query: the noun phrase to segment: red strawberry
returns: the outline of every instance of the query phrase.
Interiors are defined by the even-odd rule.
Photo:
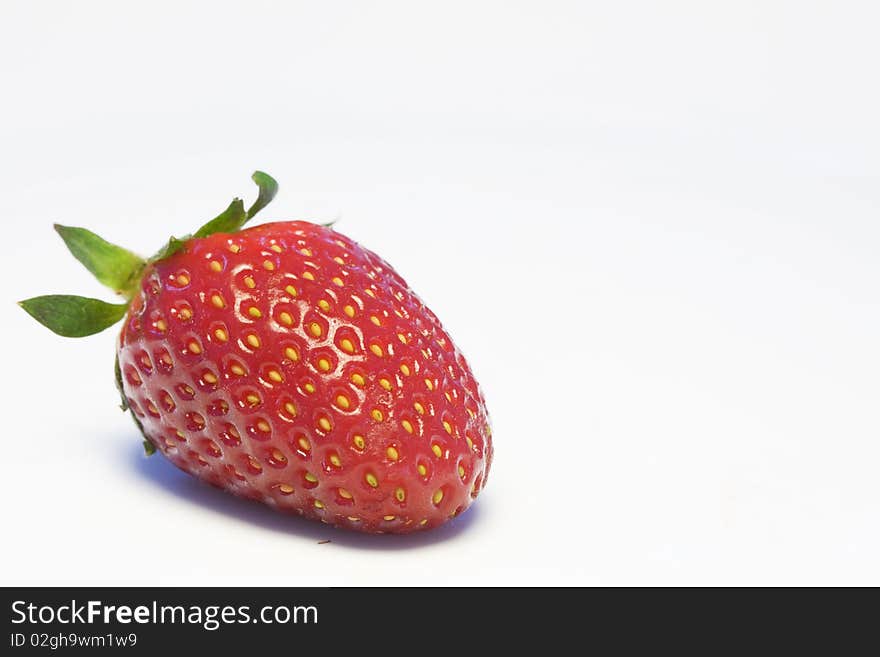
[[[360,531],[402,533],[436,526],[464,511],[484,486],[493,454],[487,411],[479,388],[466,362],[435,316],[380,257],[330,228],[300,221],[271,223],[236,232],[273,197],[277,186],[268,175],[255,173],[261,196],[247,213],[239,200],[189,238],[173,239],[158,255],[147,262],[83,229],[56,227],[74,254],[102,281],[131,299],[129,304],[115,305],[81,297],[47,296],[21,302],[26,311],[57,333],[73,337],[95,333],[125,316],[117,352],[117,375],[125,404],[144,434],[148,450],[158,449],[181,469],[237,495],[259,500],[272,507]]]

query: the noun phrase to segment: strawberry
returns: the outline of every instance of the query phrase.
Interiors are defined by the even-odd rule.
[[[81,228],[55,226],[71,251],[98,279],[124,296],[128,303],[116,304],[75,296],[49,295],[21,302],[26,311],[58,334],[75,337],[93,334],[123,319],[117,347],[116,375],[124,403],[144,436],[147,452],[159,451],[180,469],[228,492],[327,523],[370,533],[405,533],[437,526],[466,510],[484,486],[494,452],[483,395],[466,362],[438,320],[386,261],[330,227],[301,221],[270,223],[242,230],[242,226],[273,198],[278,186],[267,174],[256,172],[260,195],[248,212],[238,198],[223,213],[190,236],[171,239],[155,257],[145,260]]]

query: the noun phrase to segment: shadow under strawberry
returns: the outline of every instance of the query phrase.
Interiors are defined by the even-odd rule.
[[[456,539],[478,518],[480,505],[474,505],[465,512],[433,531],[404,535],[355,533],[327,525],[316,525],[313,521],[288,513],[279,513],[255,501],[228,495],[220,489],[193,478],[163,459],[146,458],[140,446],[136,441],[132,443],[126,442],[123,457],[133,473],[141,479],[171,495],[206,509],[267,530],[312,539],[317,543],[329,541],[327,546],[338,545],[360,549],[391,550],[416,549]]]

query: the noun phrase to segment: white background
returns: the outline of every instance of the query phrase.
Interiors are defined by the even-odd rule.
[[[146,2],[1,2],[0,7],[0,186],[2,193],[2,475],[1,584],[227,584],[284,585],[401,584],[880,584],[880,118],[878,12],[873,2],[410,2]],[[82,341],[63,340],[36,325],[12,302],[51,291],[110,297],[66,252],[51,223],[83,225],[146,254],[215,215],[235,194],[254,198],[249,175],[257,167],[271,172],[283,187],[264,219],[342,219],[337,228],[385,256],[435,310],[470,359],[493,413],[496,459],[488,487],[470,512],[442,530],[414,537],[363,537],[282,516],[194,482],[159,457],[144,459],[133,422],[119,411],[111,374],[115,329]]]

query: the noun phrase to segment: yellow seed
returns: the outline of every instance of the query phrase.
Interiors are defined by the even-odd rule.
[[[379,345],[374,344],[370,346],[370,349],[375,356],[382,357],[383,355],[383,351]]]
[[[383,421],[384,417],[382,412],[378,409],[373,409],[371,412],[371,416],[375,421],[379,422]]]
[[[221,328],[215,329],[214,335],[217,340],[221,342],[226,342],[228,339],[228,335],[226,331]]]
[[[220,272],[222,269],[222,265],[219,261],[215,260],[212,260],[209,264],[211,270],[215,272]]]
[[[353,442],[355,446],[358,450],[363,450],[365,447],[365,441],[363,436],[359,435],[353,435]]]
[[[253,334],[249,334],[246,339],[249,345],[254,348],[259,348],[261,344],[259,338]]]
[[[402,420],[401,424],[402,424],[403,428],[409,433],[412,434],[414,430],[412,423],[408,420]]]
[[[330,280],[336,285],[342,287],[344,284],[343,280],[339,277],[334,277]]]
[[[473,418],[476,416],[475,412],[471,409],[470,408],[466,408],[466,410],[470,417]]]
[[[295,297],[297,296],[297,292],[296,288],[292,285],[286,285],[285,290],[290,297]]]
[[[246,276],[242,279],[246,287],[250,289],[254,289],[256,286],[256,284],[252,276]]]
[[[348,516],[347,519],[352,522],[359,522],[360,520],[360,518],[355,516]]]
[[[167,352],[162,355],[160,359],[164,364],[169,365],[173,365],[173,362],[170,355]]]
[[[304,475],[305,480],[311,483],[315,483],[318,481],[316,477],[312,473],[308,472],[307,471]]]
[[[301,254],[307,257],[311,257],[313,255],[312,251],[308,248],[304,248],[300,250]]]
[[[398,460],[399,456],[398,450],[394,446],[389,446],[386,451],[386,453],[389,459],[394,461]]]
[[[353,373],[351,377],[351,381],[358,387],[365,387],[365,380],[363,376],[357,373]]]
[[[442,451],[441,447],[437,444],[435,443],[432,447],[432,451],[436,457],[440,458],[442,455]]]
[[[453,401],[451,396],[449,392],[445,390],[444,395],[448,402],[452,403]]]
[[[466,434],[466,442],[468,446],[468,448],[473,450],[474,449],[474,445],[472,439],[468,436]]]
[[[190,279],[188,275],[184,274],[179,274],[176,279],[178,284],[182,286],[188,285],[190,283]]]
[[[166,322],[162,319],[160,319],[155,322],[155,326],[157,330],[161,332],[165,332],[167,330],[167,326]]]
[[[236,254],[240,252],[241,248],[239,245],[235,244],[230,244],[228,247],[229,251]]]
[[[404,363],[400,365],[400,371],[406,376],[410,375],[411,371],[408,365]]]
[[[314,281],[315,279],[314,275],[309,271],[307,271],[302,274],[303,278],[307,280]]]
[[[273,262],[269,260],[265,260],[263,263],[263,267],[268,271],[272,271],[276,268]]]
[[[348,398],[343,395],[338,395],[336,399],[337,405],[344,410],[348,410],[350,407],[350,402]]]
[[[191,341],[188,345],[188,350],[195,354],[200,354],[202,351],[201,347],[197,342],[193,341]]]
[[[407,339],[405,335],[401,333],[398,333],[397,336],[400,342],[404,344],[407,344]]]
[[[377,326],[381,326],[381,322],[379,318],[374,315],[370,317],[371,322],[375,325]]]
[[[275,383],[279,383],[283,381],[283,377],[282,377],[281,373],[274,369],[268,371],[268,378]]]
[[[218,380],[216,376],[211,372],[205,372],[202,377],[204,381],[210,384],[215,384]]]
[[[322,329],[320,325],[316,322],[312,322],[309,327],[310,334],[314,337],[320,337],[322,334]]]
[[[248,314],[253,318],[257,319],[263,316],[259,309],[255,307],[252,307],[248,309]]]
[[[270,425],[264,420],[259,420],[256,424],[257,429],[262,432],[266,433],[270,432]]]
[[[428,523],[428,519],[422,519],[419,524],[420,526],[424,526]]]
[[[321,371],[326,372],[331,369],[331,365],[330,361],[325,358],[319,358],[317,363],[318,367]]]
[[[246,373],[243,367],[236,363],[230,366],[230,371],[234,374],[238,376],[242,376]]]
[[[184,321],[188,320],[192,318],[192,311],[188,307],[184,307],[179,310],[178,315],[179,318]]]
[[[435,505],[437,505],[442,501],[443,497],[443,492],[441,489],[437,489],[439,490],[435,491],[432,497],[432,500]]]
[[[324,507],[323,503],[319,500],[315,500],[314,502],[314,506],[319,509],[323,509]]]
[[[444,420],[443,423],[444,428],[449,435],[452,435],[453,431],[451,424],[447,421]]]
[[[330,305],[327,301],[322,299],[318,303],[318,305],[322,311],[327,312],[331,311],[330,310]]]
[[[424,477],[427,473],[427,469],[425,465],[423,464],[418,464],[417,468],[419,475]]]
[[[310,394],[313,394],[316,390],[314,385],[310,382],[308,382],[303,386],[305,391]]]
[[[346,305],[343,309],[346,315],[351,318],[355,316],[355,311],[354,307],[350,305]]]
[[[375,298],[375,294],[372,289],[366,289],[364,293],[373,298]]]
[[[464,467],[460,464],[458,467],[458,473],[460,478],[463,479],[465,478],[465,474],[466,474]]]
[[[277,253],[281,253],[283,250],[281,246],[277,244],[272,244],[270,247],[271,250]]]
[[[344,265],[346,263],[345,262],[341,257],[337,256],[336,256],[333,258],[334,262],[335,262],[340,265]]]
[[[415,402],[414,404],[414,408],[419,414],[423,415],[425,414],[425,410],[423,406],[420,402]]]
[[[215,307],[220,308],[224,308],[226,304],[222,296],[218,294],[214,294],[211,298],[211,302]]]
[[[284,351],[285,357],[294,362],[297,362],[299,359],[299,355],[297,351],[292,347],[286,347]]]
[[[405,489],[401,488],[397,488],[395,492],[395,498],[400,502],[404,502],[406,497]]]
[[[293,319],[290,313],[286,312],[287,311],[282,311],[279,315],[279,322],[286,326],[291,326],[293,323]]]
[[[366,473],[365,480],[368,485],[374,488],[378,487],[378,481],[376,477],[371,473]]]
[[[343,488],[338,488],[338,492],[339,496],[345,499],[352,499],[353,496],[350,492]]]
[[[309,440],[305,437],[301,437],[297,440],[299,445],[304,451],[310,451],[311,447]]]
[[[259,404],[261,400],[259,396],[253,393],[249,393],[245,396],[245,400],[249,406],[255,406]]]
[[[294,488],[288,484],[281,484],[278,486],[278,490],[283,494],[288,495],[294,492]]]
[[[392,385],[390,381],[389,380],[385,378],[380,378],[379,382],[382,388],[388,391],[392,390]]]
[[[339,347],[345,352],[349,354],[354,354],[354,346],[351,340],[346,338],[342,340],[341,339]]]
[[[292,417],[297,417],[297,411],[296,407],[293,403],[288,401],[284,404],[284,408],[287,413]]]
[[[329,456],[329,460],[331,464],[332,465],[337,468],[341,467],[341,460],[339,456],[334,453]]]
[[[329,419],[323,416],[318,420],[318,425],[323,431],[327,432],[331,430],[332,426]]]
[[[430,379],[426,378],[424,382],[429,391],[433,391],[434,389],[434,385],[433,383]]]

